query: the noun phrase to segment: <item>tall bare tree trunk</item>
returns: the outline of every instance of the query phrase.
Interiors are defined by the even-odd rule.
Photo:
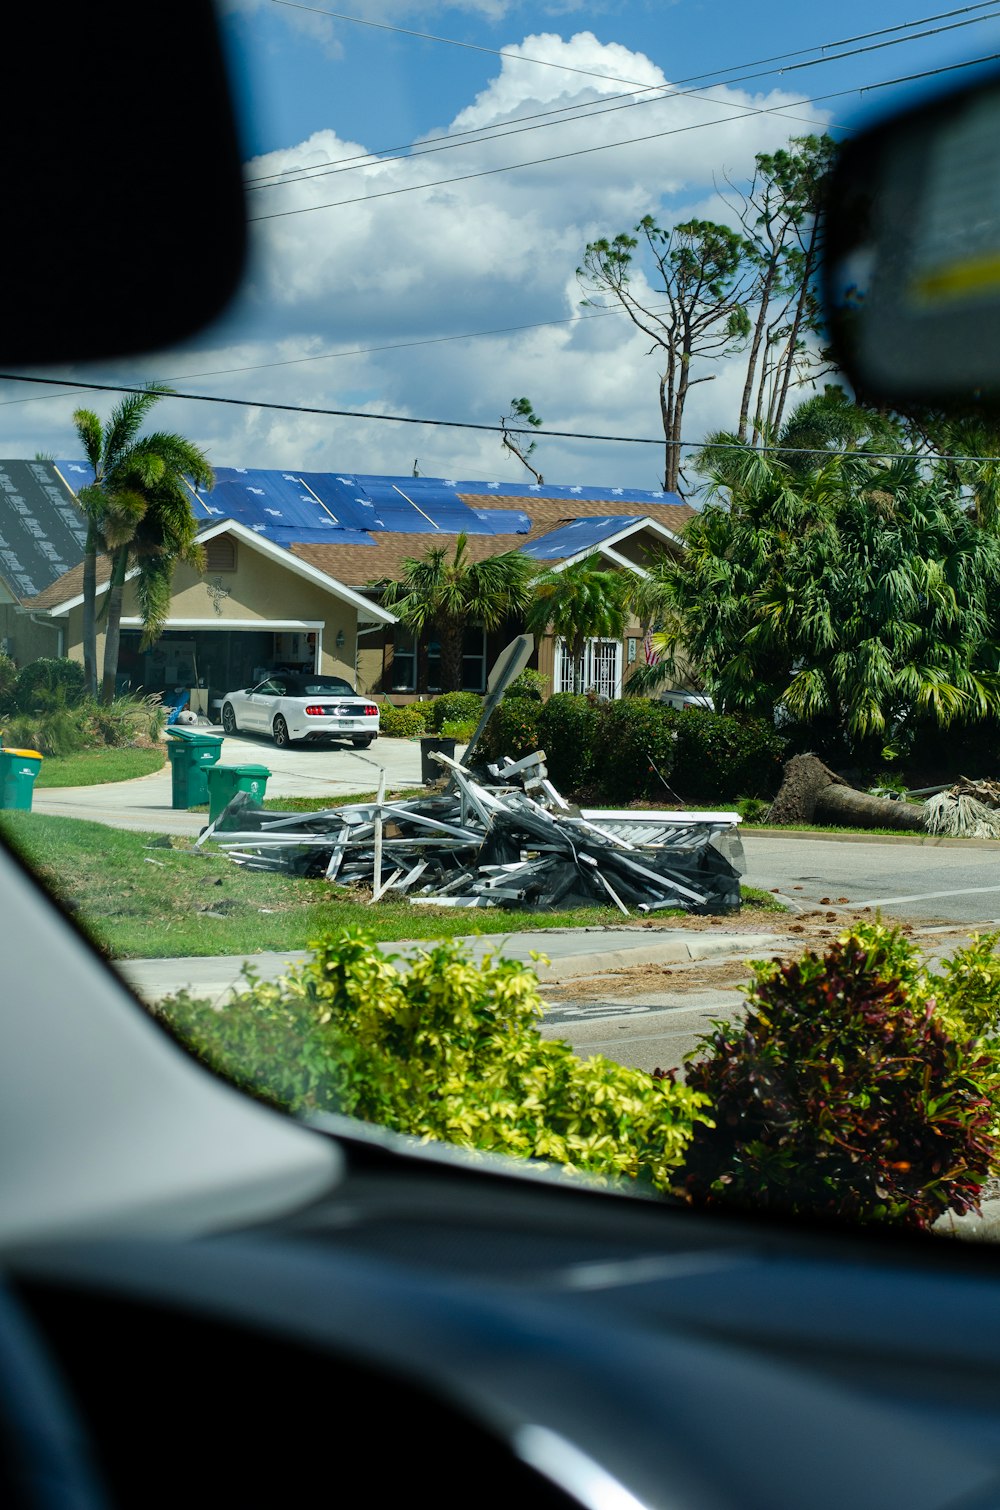
[[[810,293],[810,286],[815,270],[818,250],[820,218],[815,216],[812,222],[804,263],[800,289],[786,351],[783,355],[784,368],[774,420],[775,431],[780,427],[794,366],[798,338],[803,322]]]
[[[749,410],[754,384],[761,343],[764,336],[775,274],[775,265],[771,262],[761,290],[761,300],[748,357],[747,370],[741,401],[737,438],[741,443],[745,442],[749,417]]]

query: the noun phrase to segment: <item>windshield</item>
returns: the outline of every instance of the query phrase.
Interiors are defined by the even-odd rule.
[[[285,1],[232,0],[221,9],[243,138],[252,253],[245,286],[220,322],[178,348],[93,367],[4,380],[0,419],[0,825],[169,1028],[239,1084],[299,1117],[335,1110],[395,1131],[518,1157],[690,1205],[741,1205],[922,1229],[959,1220],[992,1197],[1000,1161],[1000,987],[992,845],[1000,841],[1000,429],[984,417],[868,406],[831,367],[816,283],[824,252],[821,198],[838,146],[876,95],[885,108],[988,53],[1000,21],[976,8],[961,23],[848,0],[833,20],[789,3],[657,10],[630,0],[611,11],[477,3],[368,9],[353,18]],[[218,1000],[219,960],[236,988]]]

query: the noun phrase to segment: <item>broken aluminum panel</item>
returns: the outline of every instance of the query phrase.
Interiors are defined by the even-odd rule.
[[[553,908],[568,905],[613,905],[626,915],[675,907],[712,912],[739,908],[742,855],[736,813],[583,809],[567,803],[549,781],[543,751],[515,761],[506,759],[489,768],[488,778],[474,777],[467,768],[440,754],[434,756],[447,775],[447,788],[417,799],[394,800],[381,789],[377,799],[302,815],[256,809],[241,792],[200,839],[213,841],[237,863],[260,869],[316,877],[365,888],[374,902],[388,890],[425,905]]]

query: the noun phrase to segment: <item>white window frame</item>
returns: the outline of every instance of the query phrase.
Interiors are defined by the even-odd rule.
[[[623,669],[623,649],[621,641],[598,638],[590,638],[584,644],[583,691],[605,691],[608,698],[617,699],[622,696]],[[555,691],[574,691],[574,680],[569,649],[564,640],[558,639],[555,648],[553,686]],[[604,659],[611,659],[613,666],[612,678],[607,680],[603,688],[597,687],[597,664]],[[601,652],[612,651],[610,658]]]

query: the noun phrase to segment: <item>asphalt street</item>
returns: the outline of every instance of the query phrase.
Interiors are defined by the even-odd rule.
[[[758,836],[744,830],[743,839],[748,867],[744,883],[767,890],[775,889],[796,906],[843,905],[880,910],[886,917],[1000,926],[1000,843],[989,841],[900,839],[813,837]]]

